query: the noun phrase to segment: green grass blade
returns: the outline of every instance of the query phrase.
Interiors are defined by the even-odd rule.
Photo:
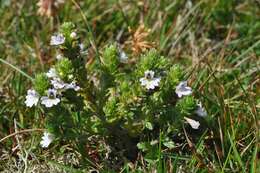
[[[258,146],[256,143],[255,148],[253,153],[253,157],[252,157],[250,165],[251,165],[250,169],[250,173],[254,173],[257,172],[258,167],[257,166],[257,161],[256,163],[257,159]]]
[[[233,141],[233,137],[232,139],[230,135],[228,131],[228,136],[230,140],[231,146],[233,150],[235,158],[241,167],[244,173],[245,171],[245,167],[238,151],[236,147],[234,142]]]
[[[4,65],[5,64],[9,66],[20,73],[21,74],[23,75],[32,81],[33,81],[33,78],[23,71],[17,67],[13,65],[5,60],[1,58],[0,59],[0,63],[1,61]]]

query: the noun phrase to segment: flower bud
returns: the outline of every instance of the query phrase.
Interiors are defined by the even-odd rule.
[[[66,36],[70,36],[70,35],[75,29],[75,25],[73,23],[69,22],[65,22],[61,27],[60,32]]]
[[[72,32],[70,35],[70,36],[72,39],[76,39],[77,35],[76,32]]]
[[[45,73],[41,73],[37,75],[36,76],[34,82],[34,87],[37,92],[41,95],[44,95],[45,91],[50,87],[50,80],[49,82],[47,75]]]

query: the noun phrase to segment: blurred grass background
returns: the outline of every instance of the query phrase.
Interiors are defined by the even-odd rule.
[[[259,139],[260,79],[260,1],[256,0],[120,0],[67,0],[60,8],[55,10],[55,16],[49,17],[37,15],[38,5],[36,0],[0,0],[0,56],[1,60],[0,71],[0,139],[16,131],[14,125],[19,129],[37,128],[42,126],[43,115],[36,110],[30,110],[25,107],[24,102],[26,91],[31,85],[30,79],[15,70],[6,61],[33,77],[36,72],[45,71],[55,59],[55,52],[50,49],[49,42],[51,36],[64,21],[71,21],[76,24],[83,42],[88,45],[93,38],[97,47],[101,47],[108,43],[115,41],[123,45],[126,52],[131,55],[131,46],[125,43],[132,38],[128,28],[135,30],[142,24],[151,30],[146,40],[151,43],[164,55],[185,66],[188,76],[196,95],[201,98],[211,119],[208,131],[209,135],[202,136],[198,143],[194,145],[196,151],[183,155],[178,152],[169,154],[159,159],[156,166],[143,163],[142,157],[130,166],[127,163],[121,172],[175,172],[179,171],[188,172],[260,172],[259,163]],[[46,172],[73,172],[89,170],[90,166],[82,165],[72,169],[71,162],[77,162],[76,153],[71,151],[68,163],[64,159],[69,150],[67,144],[56,146],[47,151],[42,151],[37,145],[40,136],[34,133],[21,135],[20,141],[23,145],[17,150],[17,140],[13,138],[0,143],[0,171],[7,172]],[[198,155],[203,158],[203,163],[199,162]],[[100,172],[105,172],[107,168],[102,168]]]

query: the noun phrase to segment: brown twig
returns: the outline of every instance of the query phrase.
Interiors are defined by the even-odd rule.
[[[46,129],[27,129],[19,131],[18,131],[9,135],[5,137],[0,140],[0,143],[9,138],[19,134],[32,132],[37,131],[41,131],[41,132],[45,130]]]

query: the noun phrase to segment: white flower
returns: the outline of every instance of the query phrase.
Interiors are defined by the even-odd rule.
[[[185,5],[185,6],[187,9],[191,9],[193,5],[192,1],[190,0],[188,0]]]
[[[60,99],[56,97],[57,91],[54,89],[48,89],[48,96],[43,96],[41,99],[41,103],[46,107],[48,108],[54,106],[52,105],[57,105],[60,101]]]
[[[81,88],[75,84],[77,83],[75,82],[67,83],[63,82],[60,78],[55,78],[51,80],[51,83],[54,88],[55,89],[57,90],[62,89],[66,89],[64,90],[69,89],[75,89],[73,90],[77,91]]]
[[[176,88],[176,90],[175,91],[179,98],[183,96],[186,96],[191,94],[192,92],[192,91],[191,87],[188,87],[187,85],[187,81],[183,81],[181,82],[180,82]]]
[[[60,54],[59,53],[56,57],[57,60],[59,60],[63,59],[63,56]]]
[[[40,97],[38,93],[34,90],[33,89],[29,89],[27,92],[27,94],[26,98],[25,103],[27,107],[32,107],[34,105],[36,106],[38,102]]]
[[[77,86],[75,82],[71,82],[73,83],[67,84],[65,85],[65,89],[75,89],[73,90],[77,91],[81,88],[78,86]]]
[[[58,34],[58,35],[51,36],[50,46],[51,45],[60,45],[64,43],[65,42],[65,38],[62,34]]]
[[[48,72],[46,74],[48,78],[54,78],[58,77],[56,70],[54,68],[50,68]]]
[[[51,82],[51,83],[55,89],[62,89],[66,86],[66,82],[65,84],[61,79],[57,77],[57,78],[52,79]]]
[[[200,125],[199,121],[196,121],[192,119],[185,117],[184,118],[187,122],[187,124],[188,122],[190,126],[194,129],[198,129]]]
[[[75,39],[77,36],[76,32],[72,32],[70,35],[71,38]]]
[[[47,132],[44,132],[43,137],[42,135],[42,139],[40,143],[40,144],[43,148],[47,148],[53,140],[54,138],[55,137],[51,134]]]
[[[119,59],[121,63],[127,63],[128,59],[128,57],[125,52],[121,50],[119,55]]]
[[[83,51],[84,49],[84,44],[82,43],[79,44],[80,51]]]
[[[158,86],[159,86],[159,83],[161,79],[160,77],[156,78],[154,76],[154,72],[149,70],[148,70],[146,71],[145,72],[145,77],[140,79],[141,85],[146,87],[148,89],[153,89]]]
[[[82,43],[79,44],[80,52],[81,54],[86,55],[89,53],[87,52],[89,51],[85,50],[84,44]]]
[[[198,107],[196,111],[195,112],[196,114],[202,117],[208,116],[207,115],[207,113],[204,107],[202,107],[201,101],[198,105]]]

